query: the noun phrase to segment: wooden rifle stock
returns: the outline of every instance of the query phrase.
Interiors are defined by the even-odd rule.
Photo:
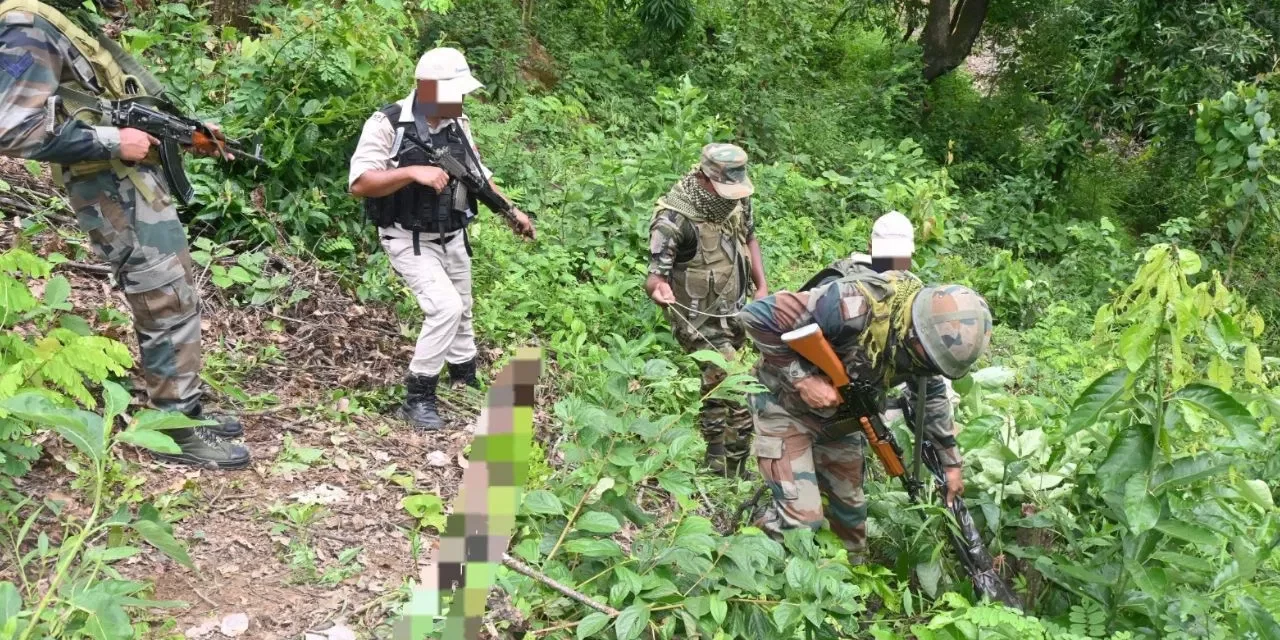
[[[906,472],[904,463],[892,443],[880,438],[868,417],[860,417],[859,421],[863,431],[866,436],[871,447],[881,461],[890,477],[902,477]]]
[[[849,384],[850,380],[841,361],[825,337],[820,327],[814,323],[786,333],[781,336],[782,340],[803,357],[823,371],[837,388],[843,387]]]

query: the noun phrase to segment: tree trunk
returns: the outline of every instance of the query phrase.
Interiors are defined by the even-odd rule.
[[[924,77],[930,81],[958,67],[969,54],[985,20],[989,0],[956,0],[954,9],[952,0],[930,0],[924,29],[921,40],[924,50]]]
[[[257,0],[213,0],[211,4],[211,24],[218,26],[231,26],[242,32],[249,32],[252,26],[249,15]]]

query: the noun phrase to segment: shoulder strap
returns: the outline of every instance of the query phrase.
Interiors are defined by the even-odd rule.
[[[4,0],[0,5],[0,16],[13,11],[27,12],[46,20],[58,31],[64,35],[79,54],[88,60],[93,69],[98,87],[88,87],[96,93],[107,92],[113,97],[122,97],[142,93],[163,93],[163,87],[117,44],[102,36],[92,36],[56,8],[35,0]]]
[[[402,109],[399,103],[393,103],[380,108],[378,111],[388,118],[393,125],[399,124],[398,123]]]

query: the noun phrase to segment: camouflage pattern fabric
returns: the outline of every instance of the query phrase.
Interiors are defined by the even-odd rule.
[[[139,165],[137,179],[153,193],[143,196],[135,182],[110,170],[69,178],[66,187],[80,226],[89,236],[96,253],[112,265],[134,315],[143,371],[152,405],[165,410],[188,411],[194,409],[200,397],[201,335],[199,302],[184,230],[168,194],[167,184],[154,167]],[[0,154],[67,165],[119,158],[119,131],[110,127],[94,127],[80,121],[69,121],[55,137],[47,132],[43,108],[46,100],[62,82],[76,82],[75,68],[83,62],[65,37],[44,19],[19,11],[6,13],[0,25]]]
[[[773,493],[773,500],[756,524],[772,534],[787,528],[822,525],[821,496],[829,498],[831,527],[844,541],[853,559],[865,546],[865,500],[862,493],[865,438],[857,432],[833,441],[822,438],[837,409],[816,410],[803,403],[793,383],[821,372],[782,341],[781,334],[811,323],[819,324],[853,380],[873,381],[884,390],[926,376],[926,405],[925,436],[935,443],[944,466],[960,467],[962,460],[955,442],[952,408],[944,379],[905,346],[891,341],[890,351],[875,365],[860,343],[870,315],[867,293],[882,301],[894,299],[894,284],[890,275],[858,272],[803,293],[780,292],[747,305],[739,316],[762,357],[757,369],[758,380],[770,391],[752,396],[749,402],[757,440],[753,448],[763,474]],[[904,391],[907,401],[915,405],[915,384],[907,384]],[[894,373],[889,385],[884,385],[884,369],[892,364]]]
[[[761,393],[751,397],[751,412],[755,428],[754,452],[762,475],[772,494],[772,502],[753,524],[771,535],[780,536],[784,529],[807,527],[817,531],[825,519],[821,498],[826,497],[831,528],[843,542],[853,563],[860,561],[865,554],[867,505],[863,489],[865,470],[865,437],[860,433],[853,433],[836,440],[824,440],[819,436],[825,425],[823,420],[810,413],[794,414],[783,407],[773,393]]]
[[[665,210],[658,213],[651,222],[650,243],[650,260],[647,273],[654,274],[669,278],[677,263],[678,257],[693,255],[697,250],[697,234],[691,222],[684,216],[672,210]],[[755,237],[753,210],[750,199],[743,202],[742,216],[743,238],[744,243]]]
[[[724,471],[731,474],[740,469],[744,469],[750,452],[752,433],[751,417],[747,409],[741,403],[720,399],[706,399],[700,411],[701,432],[709,450],[713,450],[716,445],[723,446],[725,453]],[[734,318],[712,318],[696,329],[677,315],[679,309],[667,309],[667,315],[674,335],[686,354],[708,349],[720,352],[728,360],[735,360],[745,343],[746,337],[741,324]],[[705,396],[725,378],[726,373],[714,364],[702,362],[700,366],[702,383],[701,394]]]
[[[88,62],[78,55],[69,40],[44,19],[25,12],[15,11],[5,14],[0,21],[0,155],[64,164],[118,158],[119,134],[117,128],[95,127],[78,120],[69,121],[54,137],[46,131],[45,112],[46,101],[57,89],[61,82],[78,82],[77,68],[88,74]]]

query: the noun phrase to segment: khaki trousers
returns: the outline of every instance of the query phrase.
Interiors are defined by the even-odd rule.
[[[419,237],[420,255],[414,255],[412,234],[401,229],[379,229],[381,243],[390,258],[392,265],[413,292],[425,317],[408,370],[415,375],[437,376],[447,363],[459,364],[471,361],[477,354],[473,326],[471,260],[466,251],[462,231],[458,232],[441,248],[438,234],[421,233]]]

